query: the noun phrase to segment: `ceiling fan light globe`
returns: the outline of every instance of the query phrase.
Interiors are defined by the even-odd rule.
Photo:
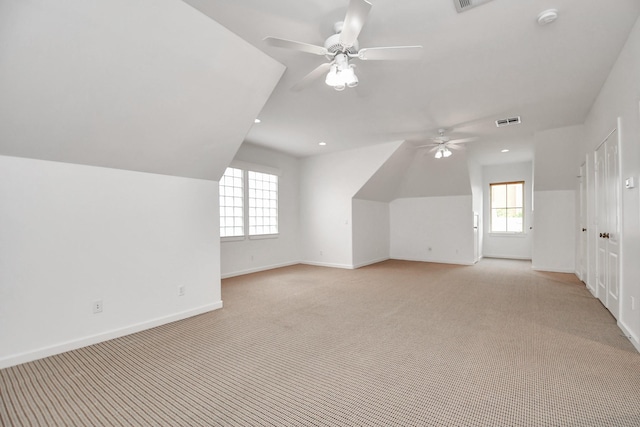
[[[435,158],[438,159],[442,158],[443,155],[441,150],[438,150],[435,154]]]
[[[452,153],[449,149],[445,148],[442,153],[445,158],[449,157],[453,154]]]
[[[348,87],[354,87],[358,85],[358,80],[356,75],[355,74],[353,66],[350,66],[350,67],[346,69],[340,73],[343,80]]]
[[[343,91],[345,88],[346,87],[344,83],[342,83],[335,85],[334,88],[336,91]]]
[[[335,87],[335,85],[339,84],[339,82],[337,70],[337,67],[334,63],[330,68],[325,80],[325,83],[330,86]]]

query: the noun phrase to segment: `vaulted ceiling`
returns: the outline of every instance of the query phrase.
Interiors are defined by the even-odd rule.
[[[573,0],[545,0],[529,1],[493,0],[458,14],[453,0],[370,0],[373,6],[359,38],[360,47],[380,47],[398,45],[423,45],[421,60],[408,62],[358,61],[356,71],[361,84],[338,93],[327,86],[322,77],[300,92],[292,91],[291,87],[327,58],[270,46],[263,42],[264,37],[271,36],[320,45],[333,33],[333,24],[344,18],[349,0],[184,0],[286,66],[287,70],[259,115],[261,123],[254,125],[246,136],[247,141],[302,157],[320,153],[400,140],[420,141],[436,134],[438,128],[448,128],[452,136],[478,136],[477,140],[467,144],[467,156],[485,164],[530,160],[533,155],[534,134],[539,131],[582,123],[640,13],[640,2],[636,0],[617,0],[613,2]],[[537,16],[551,7],[558,10],[558,20],[546,26],[538,25]],[[522,116],[522,125],[498,128],[493,121],[510,116]],[[228,57],[228,67],[236,67],[235,57]],[[504,148],[511,149],[508,154],[499,153]]]
[[[178,0],[66,0],[62,2],[5,0],[0,2],[0,155],[5,155],[213,180],[218,180],[232,159],[284,70],[283,66],[219,24]],[[225,61],[230,56],[235,56],[236,69],[231,69]]]

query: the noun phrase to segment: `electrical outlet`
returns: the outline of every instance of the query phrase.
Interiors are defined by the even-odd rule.
[[[634,310],[636,309],[635,299],[632,295],[631,297],[631,309]]]
[[[186,292],[186,287],[184,285],[180,285],[179,287],[178,285],[178,296],[184,296]]]
[[[103,310],[103,301],[101,300],[97,300],[93,302],[93,313],[96,314],[101,313]]]

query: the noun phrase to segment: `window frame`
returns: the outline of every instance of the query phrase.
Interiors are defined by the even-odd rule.
[[[526,196],[525,198],[526,190],[526,183],[523,179],[518,181],[513,181],[490,183],[489,186],[489,234],[507,236],[521,236],[526,234],[526,228],[525,224],[526,214],[525,208]],[[493,211],[496,209],[521,209],[522,213],[522,227],[521,231],[508,231],[508,221],[505,225],[506,231],[495,231],[493,227]],[[505,186],[505,195],[507,194],[506,190],[508,185],[513,185],[516,184],[520,184],[522,189],[522,201],[521,206],[508,206],[507,200],[505,200],[505,207],[493,207],[493,188],[499,186]]]
[[[252,237],[279,235],[279,205],[278,207],[279,180],[278,176],[270,173],[246,170],[247,194],[247,198],[246,221],[248,225],[246,236]],[[256,229],[259,227],[275,227],[275,232],[252,233],[252,228]],[[271,223],[273,219],[274,224],[264,224],[264,220]],[[250,184],[254,181],[254,189]],[[258,214],[258,210],[262,210],[262,214]],[[263,221],[263,225],[258,223]],[[264,188],[265,185],[270,188]],[[264,206],[265,203],[270,206]]]
[[[227,167],[219,183],[219,234],[221,238],[232,240],[238,240],[242,238],[246,235],[246,222],[245,218],[246,202],[246,172],[241,168]],[[234,225],[225,225],[224,228],[231,228],[233,229],[237,227],[241,228],[242,234],[223,235],[222,231],[223,227],[222,222],[223,218],[229,218],[233,219]],[[241,209],[241,215],[236,215],[235,212],[231,215],[222,214],[223,209],[227,210],[229,209],[234,210]],[[234,181],[239,178],[242,186],[237,186],[234,182],[227,184],[227,179]],[[231,169],[235,171],[239,171],[239,177],[234,173],[230,176],[226,173]],[[236,206],[235,199],[241,199],[241,206]],[[223,187],[231,190],[231,194],[226,194],[227,190],[223,191]],[[235,218],[240,219],[240,225],[235,224]],[[231,199],[231,204],[226,203],[230,201],[225,199]],[[237,196],[238,188],[241,194]],[[222,198],[226,200],[222,204]]]
[[[257,240],[278,238],[280,229],[279,226],[280,222],[279,217],[280,212],[279,208],[280,194],[280,178],[279,174],[264,170],[260,167],[254,167],[235,165],[233,163],[225,169],[224,177],[228,169],[236,169],[242,171],[242,201],[243,199],[242,210],[243,234],[232,236],[222,236],[221,231],[222,227],[220,219],[219,232],[221,242],[228,242],[250,240]],[[250,173],[261,175],[270,175],[275,177],[275,208],[270,208],[275,210],[275,227],[277,231],[274,233],[250,234],[250,190],[249,186],[250,180]],[[219,186],[219,190],[222,186],[222,177]],[[223,195],[219,194],[220,198]],[[223,207],[220,204],[219,208]],[[252,190],[256,190],[254,187]]]

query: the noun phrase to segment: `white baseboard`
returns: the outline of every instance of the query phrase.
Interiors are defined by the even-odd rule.
[[[532,270],[546,272],[566,273],[578,275],[576,274],[575,269],[571,269],[551,268],[535,266],[532,266]]]
[[[379,259],[362,262],[363,263],[354,264],[353,268],[355,269],[370,265],[379,263],[385,261],[389,260],[391,258],[385,257],[387,258],[381,258]]]
[[[504,259],[523,260],[531,261],[531,257],[523,257],[507,255],[489,255],[485,254],[484,253],[483,258],[489,258]]]
[[[443,264],[460,265],[471,266],[476,264],[476,262],[466,262],[449,260],[439,259],[429,259],[407,258],[402,258],[392,257],[391,259],[406,261],[422,262],[431,263],[438,263]]]
[[[265,266],[264,266],[232,272],[226,273],[221,274],[221,278],[223,279],[254,273],[279,268],[295,265],[301,263],[298,261],[294,261],[290,262]]]
[[[620,329],[621,329],[625,336],[627,336],[629,340],[638,352],[640,352],[640,340],[622,321],[618,321],[617,324]]]
[[[315,266],[326,267],[334,268],[349,269],[354,269],[354,265],[340,264],[330,263],[311,261],[301,261],[300,263],[302,264]]]
[[[93,335],[72,340],[26,352],[0,358],[0,369],[9,367],[77,349],[101,342],[128,335],[162,325],[191,317],[221,308],[223,304],[222,300],[214,303],[177,313],[153,319],[117,329],[108,331]]]

